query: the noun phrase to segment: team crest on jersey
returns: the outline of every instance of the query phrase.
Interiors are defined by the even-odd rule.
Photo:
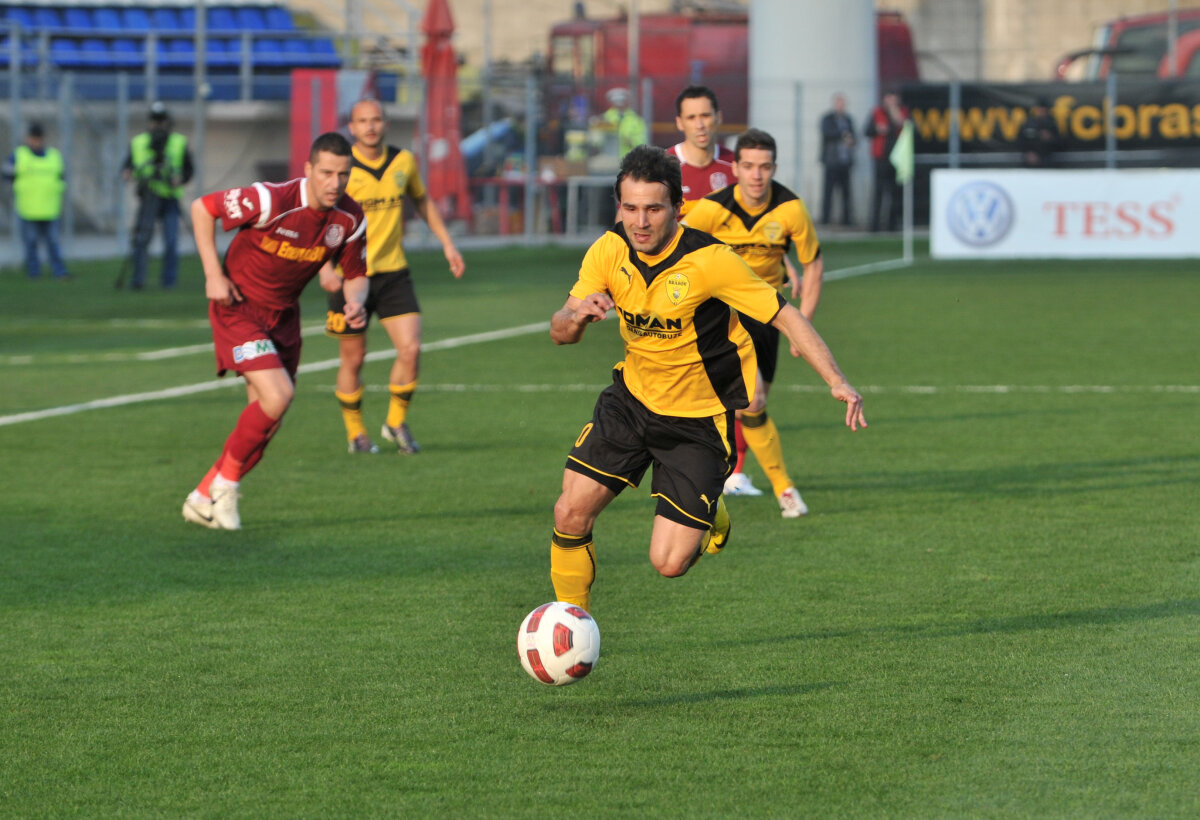
[[[710,174],[709,180],[711,189],[715,191],[728,186],[729,184],[729,180],[725,172],[721,171],[716,171]]]
[[[690,288],[690,282],[686,274],[676,273],[669,276],[666,281],[666,289],[668,298],[674,305],[678,306],[686,297]]]
[[[772,242],[777,242],[783,235],[783,227],[778,221],[772,221],[763,225],[763,232],[767,239]]]
[[[324,236],[324,244],[330,248],[336,248],[341,244],[345,235],[345,228],[339,224],[334,224],[328,226]]]
[[[394,183],[398,189],[402,191],[406,189],[407,178],[408,174],[404,171],[395,171],[392,176]]]

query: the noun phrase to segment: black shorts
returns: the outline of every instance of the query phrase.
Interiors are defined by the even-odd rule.
[[[615,370],[613,383],[598,396],[592,419],[583,429],[567,459],[566,469],[588,476],[618,494],[628,486],[637,487],[648,467],[654,465],[651,494],[658,499],[656,514],[681,524],[698,529],[708,529],[714,518],[725,479],[730,473],[736,457],[733,447],[733,410],[712,417],[692,418],[660,415],[652,412],[628,392],[620,370]]]
[[[739,314],[739,319],[749,334],[753,343],[758,364],[758,368],[767,384],[773,384],[777,368],[779,344],[781,333],[777,328],[769,324],[764,324],[744,314]]]
[[[377,273],[369,277],[369,290],[365,306],[368,324],[372,314],[378,316],[381,320],[405,314],[420,312],[409,268],[398,271]],[[344,314],[345,301],[343,292],[329,293],[325,332],[328,336],[337,337],[361,335],[366,332],[367,324],[360,328],[351,328],[347,326]]]

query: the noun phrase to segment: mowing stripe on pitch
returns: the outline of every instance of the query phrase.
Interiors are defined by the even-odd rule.
[[[242,384],[241,380],[236,378],[225,378],[160,390],[117,396],[36,411],[0,416],[0,426],[4,426],[90,411],[190,395]],[[550,326],[549,321],[447,339],[422,345],[422,351],[427,352],[450,349],[548,331]],[[340,363],[338,359],[330,359],[299,366],[299,373],[310,373],[337,368]],[[368,354],[367,360],[376,360],[395,357],[394,349]],[[211,350],[212,345],[208,344],[205,349]]]

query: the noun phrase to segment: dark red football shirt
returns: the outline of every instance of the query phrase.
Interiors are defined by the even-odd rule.
[[[282,310],[296,305],[303,289],[328,259],[341,265],[346,280],[366,275],[365,217],[358,203],[344,194],[333,208],[323,211],[309,207],[305,179],[300,178],[282,183],[257,182],[250,186],[214,192],[202,198],[210,214],[219,218],[225,230],[239,229],[224,258],[224,270],[248,302],[271,309]]]
[[[683,195],[685,202],[694,201],[735,182],[734,173],[735,155],[733,151],[719,144],[713,160],[708,165],[700,167],[689,165],[684,158],[681,149],[683,142],[672,147],[671,151],[681,164]]]

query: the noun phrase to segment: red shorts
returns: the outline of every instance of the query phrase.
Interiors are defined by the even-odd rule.
[[[262,308],[243,301],[227,307],[216,302],[209,301],[209,315],[213,336],[218,377],[229,371],[240,373],[284,367],[294,381],[299,363],[302,343],[299,310],[298,306],[280,310]]]

